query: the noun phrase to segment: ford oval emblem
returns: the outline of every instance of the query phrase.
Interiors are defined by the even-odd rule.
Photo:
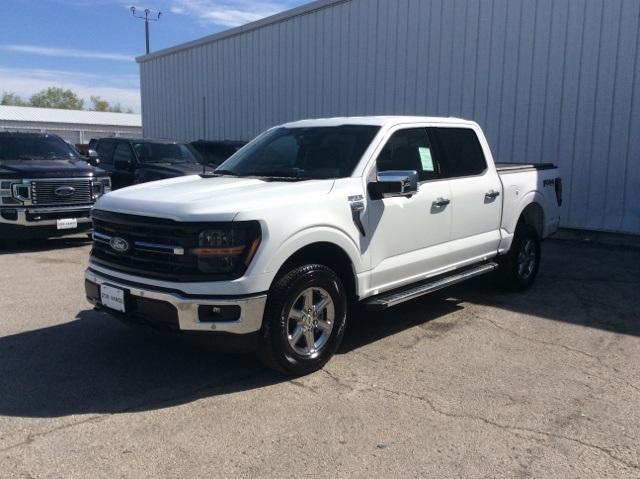
[[[75,192],[75,188],[74,188],[70,186],[62,186],[60,187],[59,187],[54,190],[54,194],[58,197],[67,198],[72,196]]]
[[[112,237],[109,243],[111,248],[115,251],[119,253],[126,253],[130,248],[130,243],[126,239],[119,237]]]

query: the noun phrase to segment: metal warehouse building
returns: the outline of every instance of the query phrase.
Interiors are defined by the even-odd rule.
[[[91,138],[119,136],[142,137],[141,115],[133,114],[42,108],[15,106],[0,106],[0,131],[42,132],[53,133],[74,144],[83,143],[88,143]]]
[[[301,118],[350,115],[405,114],[456,116],[475,120],[483,126],[498,161],[558,163],[566,180],[563,226],[640,234],[640,63],[638,59],[640,0],[320,0],[266,19],[139,58],[141,75],[144,136],[196,139],[248,139],[272,125]]]

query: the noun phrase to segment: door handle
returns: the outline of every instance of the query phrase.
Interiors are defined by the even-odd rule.
[[[499,191],[491,190],[489,192],[485,193],[485,197],[490,199],[494,199],[500,195],[500,193]]]
[[[433,203],[434,206],[439,207],[443,207],[451,203],[449,199],[440,197],[441,198],[437,198]]]

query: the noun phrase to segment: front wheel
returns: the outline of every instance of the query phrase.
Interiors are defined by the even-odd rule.
[[[346,324],[347,301],[344,286],[334,271],[322,265],[310,264],[294,268],[276,280],[270,291],[263,321],[262,338],[259,353],[260,358],[269,366],[286,374],[297,376],[307,374],[322,368],[333,355],[342,341]]]
[[[517,227],[511,247],[509,251],[500,261],[500,269],[499,271],[503,285],[508,289],[515,291],[522,291],[529,288],[533,283],[538,272],[541,255],[541,250],[540,241],[536,232],[532,227],[524,223],[520,223]]]

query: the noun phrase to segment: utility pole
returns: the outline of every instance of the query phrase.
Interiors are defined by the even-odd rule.
[[[145,23],[145,30],[146,50],[146,54],[149,54],[150,50],[149,31],[149,21],[159,21],[159,20],[163,12],[153,12],[149,9],[144,9],[144,15],[136,15],[136,7],[131,5],[130,10],[132,14],[135,18],[143,19]],[[149,15],[153,13],[155,14],[150,17]]]

